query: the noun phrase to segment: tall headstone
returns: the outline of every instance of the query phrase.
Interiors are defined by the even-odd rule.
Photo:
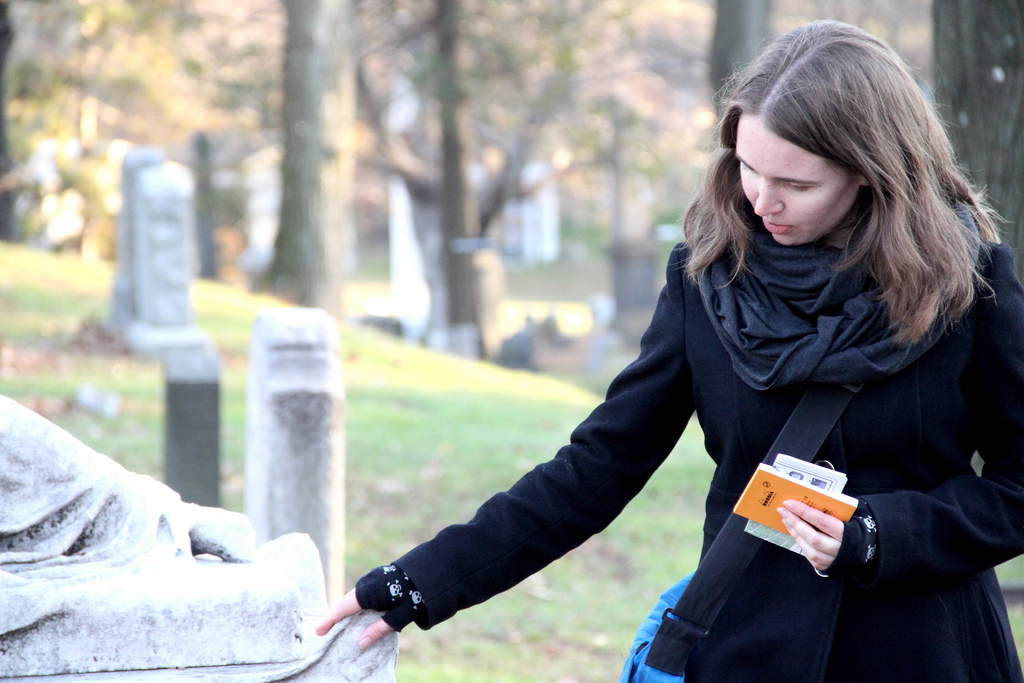
[[[143,169],[163,163],[164,157],[160,149],[153,147],[135,147],[126,152],[122,161],[121,180],[121,207],[117,224],[117,268],[113,289],[110,326],[120,329],[127,328],[136,318],[134,279],[135,275],[135,228],[133,222],[135,215],[133,208],[137,192],[136,188],[138,175]]]
[[[394,316],[400,321],[403,335],[406,339],[425,342],[432,348],[448,348],[446,301],[434,299],[444,291],[439,285],[441,259],[433,255],[441,248],[441,235],[417,234],[416,221],[428,226],[440,209],[426,206],[411,195],[403,179],[394,174],[389,179],[389,232],[391,297]],[[424,111],[413,83],[397,69],[392,75],[391,85],[392,89],[387,112],[387,128],[394,135],[412,135],[422,123]]]
[[[401,323],[404,336],[409,339],[419,340],[424,338],[429,324],[431,300],[430,292],[424,271],[424,262],[421,248],[414,228],[412,202],[404,181],[396,175],[389,180],[389,234],[392,305],[395,316]]]
[[[344,559],[344,489],[345,465],[343,413],[345,400],[342,376],[337,322],[323,310],[310,308],[281,308],[262,310],[255,319],[251,339],[246,422],[246,481],[245,510],[254,527],[258,543],[292,532],[306,533],[313,539],[324,562],[329,600],[334,604],[343,593]]]
[[[195,273],[195,254],[193,201],[194,187],[190,171],[181,165],[165,162],[157,165],[147,165],[138,170],[129,189],[130,197],[121,210],[130,214],[128,220],[132,233],[132,283],[134,290],[134,322],[128,327],[127,338],[132,351],[139,354],[161,357],[172,350],[192,349],[199,352],[208,348],[210,343],[206,335],[195,325],[189,290]]]
[[[282,192],[281,163],[281,149],[275,145],[262,149],[243,160],[243,168],[246,197],[246,229],[247,245],[236,261],[236,265],[247,275],[250,289],[257,289],[274,256],[274,246],[278,230]]]
[[[165,358],[165,483],[179,494],[183,501],[210,507],[220,507],[220,358],[211,348],[203,352],[188,351],[168,353]]]
[[[505,205],[502,218],[502,254],[508,260],[525,264],[546,263],[556,261],[560,254],[560,222],[557,178],[550,163],[534,162],[526,165],[522,173],[521,182],[524,187],[535,188],[528,196],[509,200]]]

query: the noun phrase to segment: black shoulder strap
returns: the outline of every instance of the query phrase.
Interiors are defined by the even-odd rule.
[[[732,513],[708,550],[676,605],[666,610],[660,627],[648,650],[646,663],[653,668],[682,677],[690,652],[699,639],[707,636],[716,617],[759,547],[761,540],[744,531],[747,519]],[[782,453],[809,461],[813,459],[859,386],[815,384],[807,389],[763,461],[772,464],[777,454]]]

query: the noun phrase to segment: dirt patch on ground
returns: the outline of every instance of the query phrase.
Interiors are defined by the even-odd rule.
[[[25,398],[21,398],[17,402],[29,409],[41,416],[51,421],[57,418],[68,415],[75,411],[75,404],[74,400],[65,398],[48,396],[32,396]]]
[[[42,347],[20,347],[0,339],[0,379],[11,379],[18,376],[60,371],[62,365],[59,355],[55,350]]]
[[[126,355],[130,353],[128,345],[123,336],[120,332],[109,329],[97,320],[86,320],[71,339],[69,345],[72,351],[92,355]]]

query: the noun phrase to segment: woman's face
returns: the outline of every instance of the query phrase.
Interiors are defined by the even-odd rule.
[[[867,185],[861,176],[853,174],[834,163],[807,151],[777,136],[766,128],[759,117],[744,114],[739,118],[735,152],[740,164],[742,187],[755,212],[778,243],[789,246],[811,243],[832,232],[851,210],[861,186]]]

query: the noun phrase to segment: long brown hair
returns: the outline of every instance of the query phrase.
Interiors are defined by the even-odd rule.
[[[981,283],[978,270],[979,239],[998,241],[993,212],[955,164],[952,147],[931,103],[926,99],[903,60],[885,42],[854,26],[822,20],[794,30],[779,38],[733,80],[723,101],[723,114],[718,126],[719,146],[711,158],[705,179],[683,220],[684,234],[691,254],[686,270],[695,280],[703,269],[724,256],[733,256],[734,276],[742,272],[751,240],[750,210],[742,189],[735,149],[738,120],[742,114],[758,115],[773,134],[863,177],[868,183],[842,227],[850,228],[843,267],[862,263],[878,285],[898,342],[907,343],[921,340],[938,318],[959,319],[969,308]],[[969,209],[979,234],[965,230],[956,210]]]

